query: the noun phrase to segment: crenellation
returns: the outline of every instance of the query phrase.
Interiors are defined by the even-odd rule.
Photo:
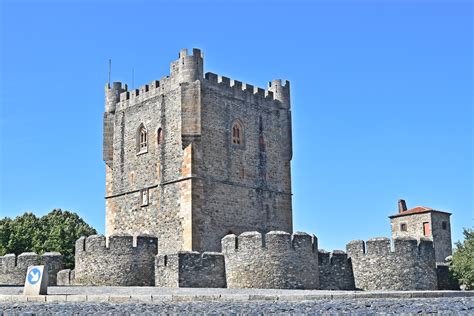
[[[315,238],[308,234],[301,233],[291,234],[281,231],[271,231],[263,235],[257,232],[244,232],[238,236],[228,235],[222,239],[222,251],[224,255],[226,271],[227,287],[232,288],[282,288],[295,289],[299,288],[314,289],[319,287],[318,251],[314,251]]]
[[[354,241],[347,244],[347,252],[351,262],[354,276],[355,287],[364,290],[433,290],[437,288],[437,275],[433,243],[429,240],[424,240],[418,245],[417,239],[406,237],[402,237],[393,239],[394,251],[390,251],[390,240],[386,238],[378,238],[372,239],[366,242],[367,252],[362,251],[364,248],[363,241]]]
[[[418,253],[418,242],[415,238],[407,237],[398,237],[394,239],[394,250],[396,253],[407,254],[413,254]]]
[[[218,76],[218,83],[225,87],[229,87],[229,88],[231,87],[230,82],[230,78],[223,76]]]
[[[76,248],[75,259],[75,284],[82,285],[141,286],[150,286],[154,285],[154,267],[155,257],[158,253],[158,242],[156,237],[147,236],[115,235],[110,235],[107,238],[101,235],[94,235],[86,238],[80,238],[75,245],[80,247]],[[80,249],[82,245],[84,239],[84,249]]]
[[[106,237],[102,235],[92,235],[85,238],[84,247],[84,251],[88,252],[95,251],[101,251],[107,248],[107,244]]]
[[[3,256],[0,256],[0,285],[23,285],[24,283],[28,267],[34,265],[44,265],[49,276],[48,281],[48,285],[56,285],[56,275],[63,267],[63,256],[57,252],[47,252],[42,255],[41,256],[33,252],[25,252],[17,256],[14,254],[7,254]]]
[[[232,79],[231,82],[231,87],[232,87],[236,90],[242,91],[242,82],[237,80]]]
[[[360,256],[365,254],[365,242],[362,240],[354,240],[350,242],[346,245],[346,247],[347,253],[354,257],[355,256]]]
[[[335,250],[332,252],[328,252],[321,249],[318,253],[319,277],[321,290],[351,290],[355,289],[354,280],[354,275],[353,275],[351,262],[345,252],[340,250]]]
[[[293,248],[292,247],[292,243],[291,241],[292,237],[289,233],[281,231],[272,231],[268,233],[264,235],[263,235],[265,247],[270,251],[288,251]]]
[[[296,250],[303,249],[314,252],[315,250],[316,252],[318,247],[317,242],[317,238],[313,235],[303,232],[296,232],[291,235],[291,242],[292,248]]]
[[[391,249],[390,239],[385,237],[376,237],[378,238],[373,238],[369,239],[366,243],[366,252],[367,254],[376,255],[384,255],[390,253]]]

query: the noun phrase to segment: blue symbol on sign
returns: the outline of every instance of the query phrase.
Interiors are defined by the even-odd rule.
[[[28,282],[33,285],[37,283],[40,279],[41,275],[41,273],[40,269],[36,268],[32,268],[34,269],[31,269],[28,275]]]

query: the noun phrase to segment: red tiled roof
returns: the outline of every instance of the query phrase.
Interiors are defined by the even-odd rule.
[[[431,212],[438,212],[448,214],[452,214],[450,213],[433,209],[428,207],[422,206],[418,206],[413,208],[391,216],[388,217],[391,218],[408,215],[415,214]]]

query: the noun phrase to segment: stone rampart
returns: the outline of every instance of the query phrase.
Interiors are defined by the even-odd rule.
[[[154,267],[155,257],[158,251],[158,242],[156,237],[144,236],[111,235],[107,238],[101,235],[94,235],[92,236],[79,238],[76,242],[75,261],[75,284],[82,285],[137,286],[154,286]]]
[[[156,256],[155,273],[155,285],[161,287],[190,287],[213,288],[222,288],[226,287],[226,282],[224,262],[224,257],[221,253],[209,252],[200,253],[198,252],[187,252],[183,251],[175,254],[160,255]]]
[[[361,240],[352,241],[347,244],[347,252],[352,264],[356,289],[366,290],[437,290],[437,279],[434,249],[432,241],[422,238],[418,244],[417,239],[407,238],[394,238],[394,251],[391,250],[391,243],[389,238],[374,238],[369,240],[365,243]]]
[[[272,231],[263,235],[258,232],[245,232],[238,236],[232,234],[225,236],[222,240],[222,251],[225,258],[226,279],[228,288],[268,288],[291,289],[317,289],[319,285],[317,238],[313,235],[297,232],[292,235],[281,231]]]
[[[331,253],[323,250],[319,250],[318,253],[319,270],[320,290],[352,290],[355,288],[352,267],[351,263],[345,251],[335,250]]]
[[[33,252],[26,252],[17,256],[13,254],[8,254],[4,256],[0,256],[0,285],[22,285],[24,284],[28,267],[34,265],[45,265],[45,268],[48,272],[48,285],[56,285],[56,276],[57,272],[63,269],[63,258],[61,254],[57,252],[49,252],[40,256]]]

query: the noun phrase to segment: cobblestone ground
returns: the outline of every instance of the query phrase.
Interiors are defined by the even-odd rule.
[[[328,314],[332,315],[343,314],[356,314],[370,315],[379,314],[383,315],[392,314],[403,314],[407,315],[416,314],[456,314],[474,315],[474,298],[437,298],[427,299],[369,299],[321,300],[297,302],[282,302],[264,301],[242,302],[171,302],[152,304],[135,304],[129,303],[123,304],[99,303],[0,303],[0,315],[97,315],[132,315],[173,314],[200,314],[212,315],[229,314],[233,315],[240,314],[252,315],[273,314]]]

